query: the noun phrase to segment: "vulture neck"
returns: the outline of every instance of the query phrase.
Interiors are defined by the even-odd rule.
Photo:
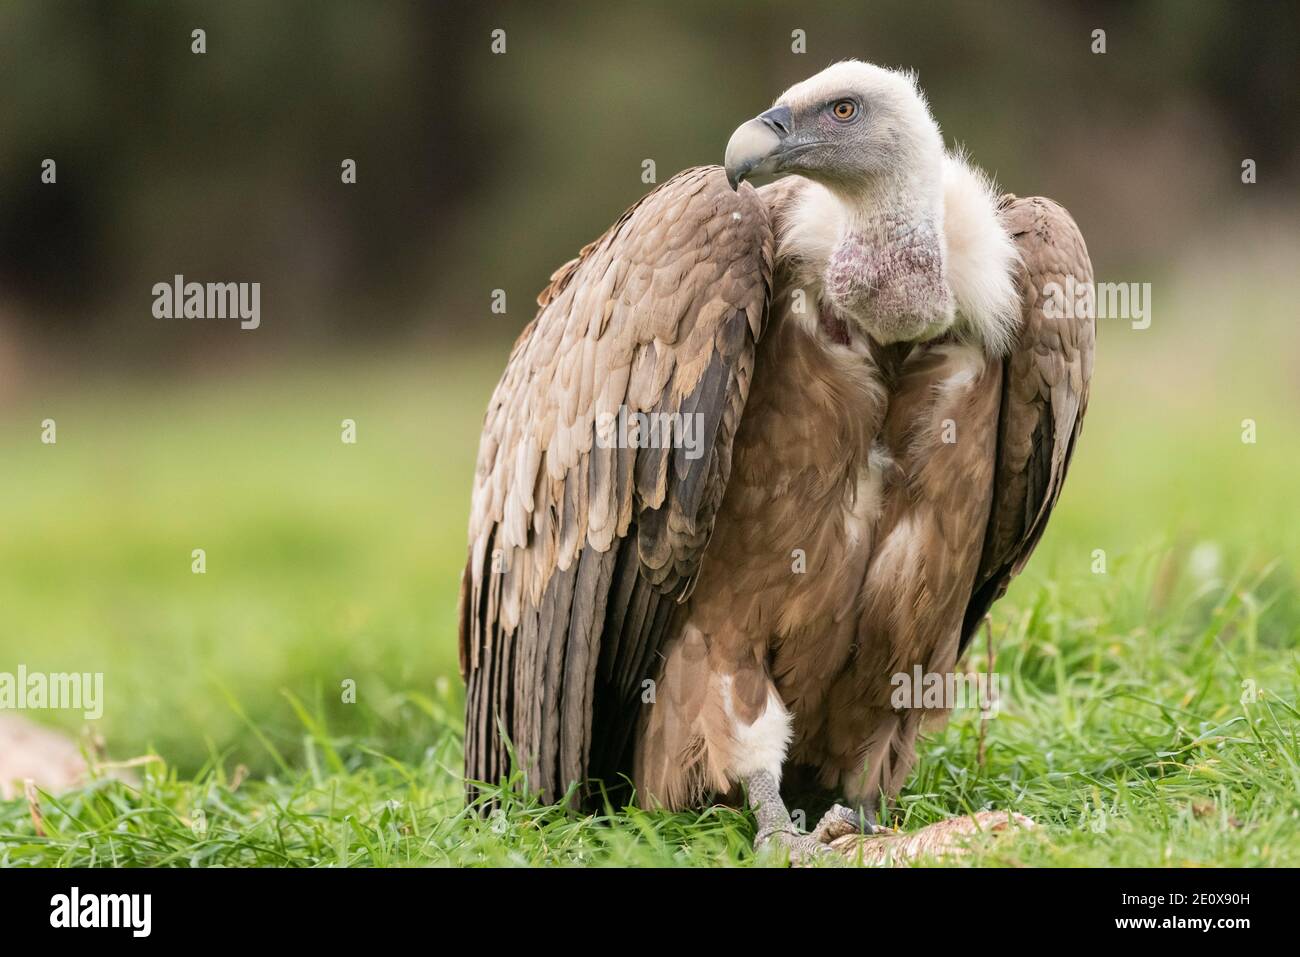
[[[937,174],[933,177],[917,175],[876,180],[858,189],[833,189],[844,211],[843,227],[827,263],[824,276],[825,299],[834,315],[851,328],[855,326],[880,345],[930,338],[946,330],[953,320],[954,310],[946,278],[946,253],[944,240],[942,192]]]

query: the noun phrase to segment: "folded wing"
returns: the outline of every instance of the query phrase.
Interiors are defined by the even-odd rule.
[[[1023,305],[1023,321],[1018,341],[1005,360],[992,507],[975,587],[964,618],[961,646],[964,650],[992,603],[1001,597],[1036,547],[1061,490],[1087,406],[1095,343],[1095,326],[1090,310],[1055,308],[1065,302],[1051,302],[1050,289],[1067,290],[1067,276],[1091,295],[1093,270],[1082,235],[1066,209],[1043,197],[1020,198],[1007,194],[999,202],[1000,218],[1017,244],[1021,259],[1019,282]]]
[[[612,784],[630,768],[630,746],[652,660],[672,627],[673,611],[699,567],[729,475],[732,440],[743,410],[770,295],[774,241],[766,209],[751,186],[732,192],[720,167],[689,169],[647,195],[560,271],[538,298],[541,310],[519,338],[487,411],[476,470],[460,615],[461,668],[467,682],[466,781],[494,783],[510,772],[512,747],[529,786],[555,801],[574,783],[596,777]]]

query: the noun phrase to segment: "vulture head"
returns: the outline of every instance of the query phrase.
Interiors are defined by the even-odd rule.
[[[738,127],[726,146],[724,165],[731,188],[756,175],[795,173],[823,188],[822,202],[804,205],[805,219],[828,234],[824,292],[834,314],[829,320],[843,325],[850,337],[869,337],[882,344],[933,339],[951,329],[958,307],[948,277],[944,218],[944,178],[947,155],[941,134],[913,75],[858,61],[843,61],[790,88],[766,111]]]
[[[842,61],[789,89],[778,98],[772,108],[740,126],[732,135],[725,152],[725,168],[733,189],[749,177],[762,174],[798,173],[850,198],[905,184],[920,186],[937,183],[944,151],[942,137],[913,75],[858,61]]]

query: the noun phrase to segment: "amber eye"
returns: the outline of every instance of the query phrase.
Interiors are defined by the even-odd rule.
[[[833,115],[840,121],[846,121],[851,119],[857,114],[857,107],[854,101],[847,99],[843,99],[835,103],[832,108]]]

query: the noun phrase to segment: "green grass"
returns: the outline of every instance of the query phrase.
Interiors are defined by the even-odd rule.
[[[463,809],[455,611],[469,481],[482,410],[505,352],[418,364],[404,360],[126,387],[92,379],[31,384],[0,418],[0,670],[104,671],[107,709],[94,729],[114,757],[158,756],[138,769],[138,787],[105,777],[74,793],[41,796],[45,836],[37,836],[26,801],[0,802],[0,865],[741,865],[751,863],[752,818],[721,807],[683,815],[620,809],[589,818],[503,796],[500,811],[484,819]],[[1039,821],[1041,829],[977,848],[971,863],[1128,866],[1203,864],[1300,865],[1300,593],[1295,585],[1300,546],[1292,499],[1300,433],[1275,398],[1289,388],[1284,349],[1263,369],[1224,351],[1191,391],[1179,362],[1153,379],[1148,357],[1177,341],[1154,326],[1145,339],[1105,328],[1094,401],[1072,477],[1042,548],[993,616],[997,670],[1007,682],[1002,712],[986,723],[985,761],[979,761],[980,716],[962,711],[921,745],[922,762],[889,814],[905,830],[972,809],[1013,808]],[[78,733],[79,716],[50,711],[28,716]],[[1241,444],[1239,421],[1259,418],[1259,443]],[[40,445],[39,422],[56,418],[58,445]],[[358,421],[358,444],[339,442],[341,419]],[[207,574],[191,574],[191,549],[207,550]],[[1094,549],[1106,551],[1106,574],[1093,573]],[[356,681],[357,703],[342,702],[346,680]],[[1254,703],[1242,703],[1245,680],[1261,691]],[[983,639],[967,666],[985,668]]]

